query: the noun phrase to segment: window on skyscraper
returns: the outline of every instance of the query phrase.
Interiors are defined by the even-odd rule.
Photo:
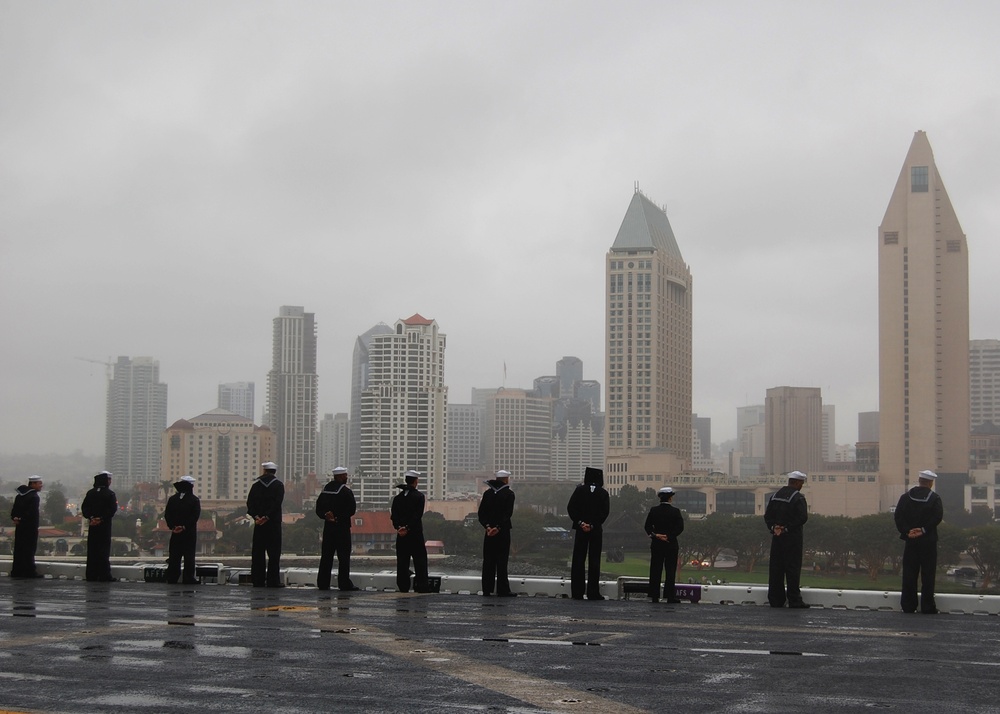
[[[928,166],[913,166],[911,169],[911,192],[928,192],[929,188],[928,173]]]

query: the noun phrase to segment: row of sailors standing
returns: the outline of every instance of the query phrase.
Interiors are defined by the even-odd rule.
[[[938,525],[944,516],[941,498],[933,489],[937,474],[928,470],[920,472],[919,483],[901,496],[894,512],[894,522],[904,543],[901,607],[904,612],[937,613],[934,595]],[[763,521],[772,535],[769,566],[768,601],[772,607],[808,608],[801,595],[800,580],[803,551],[803,528],[809,516],[806,500],[801,491],[808,477],[801,470],[788,473],[788,483],[769,498]],[[610,513],[610,497],[604,486],[602,469],[586,467],[583,483],[575,488],[566,507],[575,533],[571,567],[571,595],[573,599],[604,600],[600,592],[600,562],[604,524]],[[247,497],[247,514],[253,521],[251,580],[255,587],[280,588],[281,522],[284,488],[273,462],[265,462]],[[478,520],[484,529],[482,585],[483,596],[515,597],[509,582],[508,567],[515,496],[509,485],[511,472],[500,469],[488,483],[478,509]],[[340,466],[331,472],[332,479],[317,497],[315,512],[324,522],[317,588],[330,589],[334,557],[338,562],[338,590],[359,591],[350,578],[351,523],[357,509],[355,495],[347,485],[349,470]],[[419,489],[420,472],[409,470],[392,501],[389,515],[396,533],[397,587],[400,592],[429,592],[428,561],[422,523],[426,497]],[[672,505],[674,490],[667,486],[658,491],[659,504],[649,511],[643,528],[650,539],[649,598],[657,603],[662,586],[663,599],[676,604],[675,581],[679,551],[678,538],[685,528],[681,511]],[[176,492],[168,499],[164,516],[170,535],[167,583],[198,584],[195,569],[197,526],[201,511],[200,500],[194,493],[195,479],[187,474],[174,484]],[[118,507],[110,471],[101,471],[83,500],[81,511],[88,524],[86,581],[111,582],[111,524]],[[11,514],[16,529],[11,578],[39,578],[34,561],[38,538],[41,477],[31,476],[27,484],[18,487]],[[917,597],[917,580],[921,582],[921,598]]]
[[[280,571],[284,485],[277,477],[277,464],[266,461],[247,495],[246,513],[253,522],[251,553],[251,582],[254,587],[284,588]],[[338,561],[337,584],[339,591],[359,590],[350,577],[351,524],[357,508],[355,495],[347,485],[349,471],[340,466],[331,471],[332,479],[317,497],[315,513],[324,523],[317,589],[330,590],[334,558]],[[400,592],[431,592],[427,553],[422,523],[426,500],[418,485],[422,474],[409,469],[391,503],[390,516],[396,534],[397,586]],[[488,481],[477,514],[484,531],[482,589],[484,596],[516,597],[509,584],[508,566],[515,495],[508,485],[512,473],[501,469]],[[584,590],[583,564],[590,550],[589,599],[603,599],[598,592],[602,525],[608,514],[608,494],[603,488],[603,471],[588,468],[585,481],[572,496],[569,509],[577,534],[573,559],[572,580],[574,598],[582,599]],[[166,579],[168,583],[198,584],[195,567],[197,525],[201,512],[200,500],[194,493],[195,479],[187,474],[174,484],[176,492],[168,500],[163,516],[170,534]],[[81,511],[88,524],[86,581],[113,582],[110,562],[113,519],[119,507],[111,485],[113,474],[101,470],[83,501]],[[39,578],[34,560],[38,537],[40,476],[32,476],[26,486],[19,487],[12,514],[16,526],[14,558],[10,575],[14,578]]]

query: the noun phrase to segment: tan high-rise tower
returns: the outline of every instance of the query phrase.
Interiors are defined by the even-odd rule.
[[[765,471],[769,474],[785,474],[794,470],[810,472],[823,467],[823,408],[820,388],[782,386],[766,389],[765,413],[766,435]]]
[[[665,212],[636,189],[615,240],[607,255],[606,344],[606,485],[614,493],[627,483],[645,490],[690,467],[692,451],[692,277],[680,251]]]
[[[908,485],[915,484],[920,470],[931,469],[941,474],[967,473],[969,461],[969,306],[967,242],[936,166],[925,132],[915,134],[879,230],[879,413],[881,508],[886,511]]]

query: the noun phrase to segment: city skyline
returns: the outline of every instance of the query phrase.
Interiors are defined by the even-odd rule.
[[[712,419],[714,441],[735,438],[735,407],[762,403],[766,389],[783,384],[817,386],[836,408],[838,442],[855,440],[857,413],[878,409],[877,257],[872,240],[913,131],[927,130],[970,247],[970,339],[1000,339],[991,267],[1000,263],[999,179],[984,158],[997,153],[1000,93],[990,71],[1000,60],[992,34],[1000,9],[980,1],[957,10],[921,2],[902,28],[894,6],[808,7],[790,3],[673,9],[649,3],[618,7],[587,3],[568,17],[563,6],[400,7],[389,23],[376,8],[277,8],[265,4],[197,5],[178,3],[119,7],[10,5],[0,32],[0,90],[15,109],[0,116],[2,211],[2,323],[0,393],[19,408],[0,417],[2,453],[101,452],[106,370],[73,357],[107,360],[119,355],[155,355],[170,391],[167,423],[211,409],[219,382],[252,381],[263,387],[270,364],[269,321],[278,305],[308,305],[318,320],[319,413],[348,412],[354,339],[378,321],[413,314],[433,315],[449,332],[449,394],[463,403],[474,386],[505,386],[523,388],[549,369],[551,355],[576,355],[594,375],[604,374],[603,257],[635,183],[668,214],[699,285],[694,319],[692,411]],[[212,306],[212,321],[176,307],[191,292]]]

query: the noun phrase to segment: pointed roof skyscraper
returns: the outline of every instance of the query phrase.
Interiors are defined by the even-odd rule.
[[[917,131],[914,136],[879,229],[879,309],[880,477],[882,509],[889,508],[908,485],[913,485],[920,470],[931,469],[942,475],[967,474],[969,463],[969,306],[967,241],[942,180],[925,132]]]
[[[636,190],[630,203],[611,249],[615,251],[623,251],[639,249],[654,249],[663,251],[683,260],[671,226],[664,210],[656,206],[640,191]]]
[[[658,483],[663,486],[673,476],[690,467],[692,452],[692,276],[683,259],[666,213],[636,189],[606,260],[606,390],[605,454],[609,489],[615,494],[623,485],[632,484],[643,490]],[[643,483],[633,481],[642,475]]]

